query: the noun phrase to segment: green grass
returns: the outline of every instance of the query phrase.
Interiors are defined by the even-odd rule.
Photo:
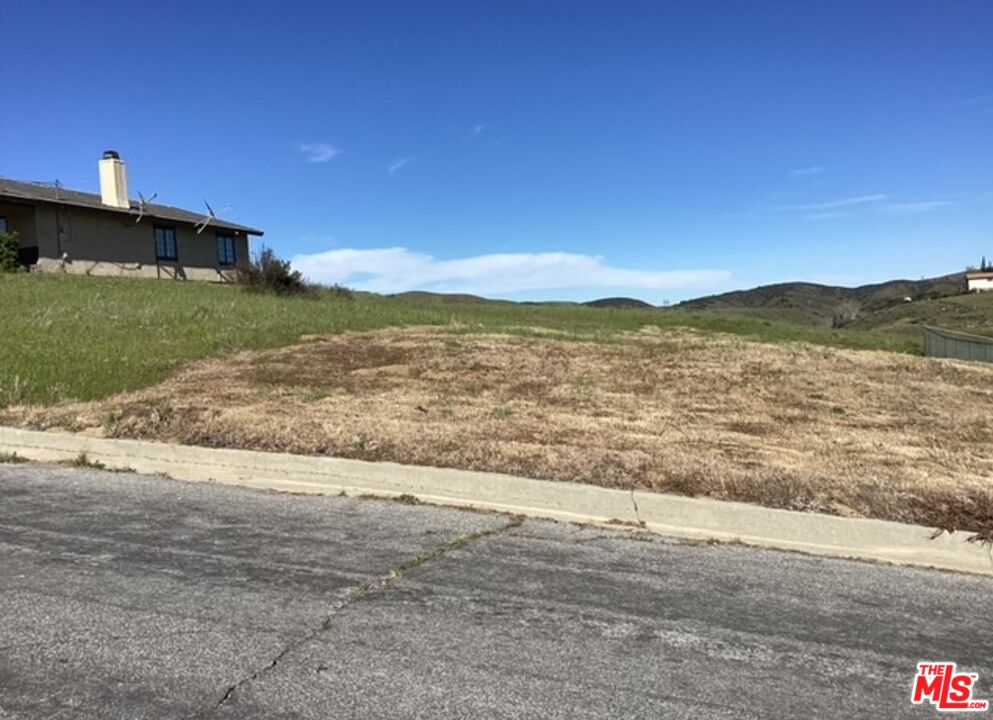
[[[561,333],[566,337],[610,341],[618,333],[652,325],[662,328],[684,326],[704,331],[733,333],[768,342],[805,342],[841,347],[920,352],[920,340],[897,333],[834,329],[789,324],[727,312],[645,309],[596,309],[570,304],[538,305],[398,299],[358,293],[351,300],[329,291],[315,299],[285,298],[247,293],[235,287],[194,283],[24,274],[0,276],[0,407],[16,403],[49,403],[71,400],[90,400],[160,382],[186,361],[229,354],[241,350],[271,348],[294,343],[303,335],[414,325],[452,326],[457,332],[505,332],[528,334],[542,327]]]
[[[910,303],[899,303],[881,310],[861,316],[847,326],[851,329],[869,329],[896,334],[919,334],[921,325],[933,325],[980,335],[993,336],[993,292],[974,293],[917,301]]]

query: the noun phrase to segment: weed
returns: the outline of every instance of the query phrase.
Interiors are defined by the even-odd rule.
[[[606,521],[606,524],[616,526],[620,526],[636,528],[643,528],[645,524],[637,521],[626,520],[618,518],[612,518]]]
[[[111,411],[106,414],[103,427],[106,435],[113,435],[122,417],[122,413],[119,411]]]
[[[99,469],[101,470],[106,469],[106,466],[101,462],[90,459],[86,452],[80,452],[75,459],[68,461],[68,465],[79,468]]]

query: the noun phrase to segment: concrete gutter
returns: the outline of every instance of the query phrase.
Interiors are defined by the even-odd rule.
[[[640,491],[625,491],[582,484],[535,480],[493,473],[361,461],[347,459],[173,445],[147,441],[107,439],[0,427],[0,451],[38,462],[62,462],[76,459],[81,453],[111,469],[129,469],[140,473],[161,474],[186,481],[208,481],[287,492],[397,497],[408,493],[427,503],[512,513],[567,522],[636,526],[665,535],[700,540],[718,540],[827,556],[868,560],[993,575],[993,556],[988,548],[968,542],[969,532],[944,533],[935,538],[931,528],[878,520],[854,519],[765,508],[746,504]]]

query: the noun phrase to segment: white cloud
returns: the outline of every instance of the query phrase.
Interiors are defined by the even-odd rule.
[[[341,154],[342,151],[333,145],[326,143],[301,143],[297,145],[297,150],[304,154],[306,161],[312,163],[324,163],[333,160],[337,155]]]
[[[403,167],[408,164],[412,160],[409,158],[399,158],[387,168],[390,175],[394,174]]]
[[[813,166],[798,168],[790,170],[789,173],[791,177],[800,177],[816,175],[825,172],[826,168],[823,166]]]
[[[928,201],[893,203],[889,203],[882,208],[887,212],[902,215],[909,215],[925,213],[951,206],[956,204],[950,201],[932,200]]]
[[[392,293],[415,289],[495,295],[526,291],[598,288],[651,290],[712,287],[727,281],[731,274],[723,270],[689,270],[659,271],[610,267],[600,256],[555,252],[490,254],[451,260],[441,260],[427,254],[413,252],[403,247],[376,249],[340,249],[312,254],[298,254],[291,259],[292,265],[314,282],[345,284],[358,289],[384,293]]]
[[[880,202],[887,200],[888,196],[884,194],[876,194],[872,195],[868,195],[845,198],[833,201],[819,203],[800,205],[778,206],[776,210],[787,211],[793,210],[802,211],[821,211]]]
[[[474,126],[471,131],[473,135],[479,135],[485,130],[486,126],[483,122]]]

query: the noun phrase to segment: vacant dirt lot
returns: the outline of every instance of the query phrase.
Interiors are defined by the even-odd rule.
[[[629,333],[609,343],[566,340],[538,331],[528,335],[473,335],[441,329],[407,329],[304,338],[297,346],[193,364],[162,385],[96,402],[42,408],[14,407],[0,412],[0,421],[40,428],[59,428],[117,437],[156,439],[190,444],[274,450],[487,470],[618,487],[642,487],[855,516],[864,515],[981,531],[993,529],[993,368],[889,353],[763,344],[687,331]]]

